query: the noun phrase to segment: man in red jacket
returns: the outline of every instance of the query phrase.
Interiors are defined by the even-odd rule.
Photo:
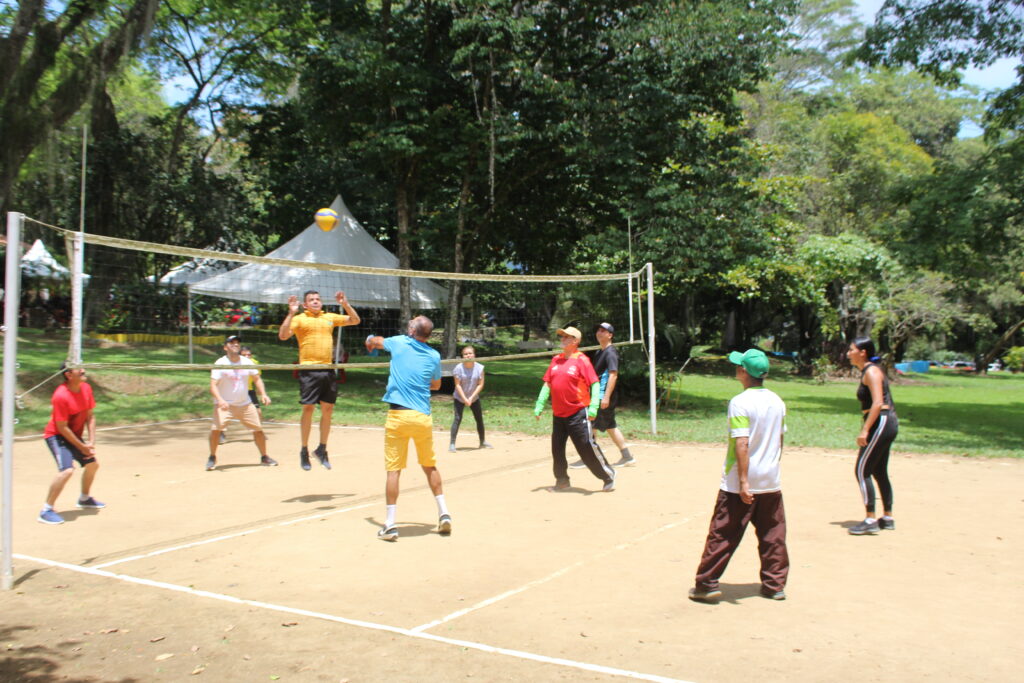
[[[86,371],[80,368],[68,369],[63,364],[60,369],[65,381],[54,391],[51,401],[52,407],[51,418],[44,431],[44,438],[56,462],[59,472],[50,485],[45,504],[37,520],[47,524],[61,524],[65,520],[52,508],[72,474],[74,460],[83,468],[81,491],[77,506],[84,509],[98,509],[106,506],[90,495],[91,486],[99,466],[95,456],[95,418],[93,412],[95,404],[91,387],[86,381]],[[83,441],[83,434],[88,427],[89,441]]]

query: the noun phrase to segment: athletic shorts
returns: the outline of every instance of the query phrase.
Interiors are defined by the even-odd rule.
[[[332,404],[336,403],[337,395],[337,384],[335,372],[331,370],[299,370],[300,394],[300,405],[314,405],[321,402]]]
[[[385,428],[385,471],[398,471],[406,468],[408,449],[410,438],[415,443],[419,465],[433,468],[436,464],[433,441],[432,417],[411,409],[388,411]]]
[[[253,432],[262,431],[262,427],[259,415],[256,406],[250,403],[242,406],[229,405],[226,410],[215,405],[211,431],[223,431],[225,428],[229,419],[233,418],[239,420],[242,424]]]
[[[75,446],[71,444],[63,437],[58,435],[45,438],[46,443],[50,450],[60,471],[62,471],[72,468],[73,461],[77,461],[79,465],[83,467],[91,463],[95,462],[95,457],[82,454]]]
[[[617,427],[615,408],[613,405],[606,408],[599,408],[598,413],[593,423],[593,429],[600,431],[606,431]]]

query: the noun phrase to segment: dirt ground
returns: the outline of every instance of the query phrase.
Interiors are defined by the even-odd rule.
[[[853,474],[853,453],[789,448],[782,464],[792,569],[784,603],[759,598],[756,543],[750,532],[723,578],[724,599],[716,606],[687,601],[717,489],[725,446],[634,443],[639,465],[619,471],[618,490],[607,494],[586,470],[573,471],[573,490],[554,494],[547,440],[509,433],[489,434],[494,450],[476,450],[466,424],[458,453],[446,452],[447,435],[439,431],[435,440],[454,526],[450,538],[436,534],[436,507],[418,467],[405,472],[398,513],[401,538],[392,545],[374,537],[384,515],[381,429],[336,427],[330,440],[333,470],[302,471],[297,464],[297,427],[269,424],[270,451],[281,467],[260,467],[250,438],[234,425],[215,472],[205,472],[207,422],[190,422],[101,431],[96,497],[109,504],[102,512],[74,509],[78,473],[58,502],[67,524],[47,527],[34,521],[55,467],[41,439],[18,440],[14,455],[15,590],[0,593],[0,681],[477,681],[608,681],[624,677],[683,681],[1013,680],[1022,654],[1016,610],[1023,606],[1024,462],[896,454],[890,467],[895,489],[897,530],[863,538],[845,533],[862,516]]]

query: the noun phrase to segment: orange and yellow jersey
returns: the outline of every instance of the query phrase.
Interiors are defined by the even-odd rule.
[[[348,325],[349,315],[321,312],[313,314],[306,310],[302,313],[293,317],[290,328],[292,332],[298,338],[300,364],[328,364],[333,362],[333,328]]]

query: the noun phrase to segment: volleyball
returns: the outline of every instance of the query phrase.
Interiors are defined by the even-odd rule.
[[[331,231],[337,223],[338,218],[336,213],[333,209],[327,208],[323,208],[315,213],[315,221],[318,227],[325,232]]]

